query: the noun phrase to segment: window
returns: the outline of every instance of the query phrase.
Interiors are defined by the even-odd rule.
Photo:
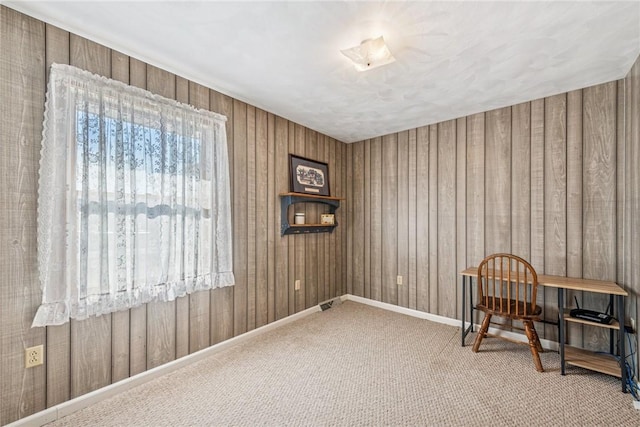
[[[53,325],[137,306],[154,300],[167,301],[189,293],[233,284],[229,176],[224,116],[197,109],[69,66],[52,65],[47,97],[41,158],[38,217],[38,262],[44,299],[34,318],[33,326]]]

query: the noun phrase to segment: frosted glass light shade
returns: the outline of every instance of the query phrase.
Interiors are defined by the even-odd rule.
[[[365,71],[394,62],[395,59],[386,45],[382,36],[378,37],[378,38],[365,40],[358,46],[343,50],[340,51],[353,62],[355,67],[359,71]]]

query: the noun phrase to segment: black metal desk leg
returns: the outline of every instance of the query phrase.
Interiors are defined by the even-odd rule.
[[[469,311],[470,327],[470,331],[473,332],[474,330],[474,325],[473,312],[474,310],[473,301],[472,280],[470,276],[468,285],[469,287],[468,291],[469,295]]]
[[[469,332],[473,332],[474,328],[473,317],[472,288],[472,281],[471,277],[468,278],[469,308],[469,322],[470,324],[467,328],[466,324],[467,320],[466,318],[467,290],[467,277],[463,275],[462,278],[462,310],[461,341],[461,346],[465,347],[465,339]]]
[[[461,345],[463,348],[465,344],[466,330],[465,320],[466,306],[465,308],[466,302],[466,276],[462,275],[462,316],[461,339]]]
[[[559,342],[560,357],[561,367],[561,375],[565,375],[565,324],[563,316],[564,316],[564,294],[565,290],[562,288],[558,288],[558,302]]]
[[[610,294],[612,295],[609,295],[609,305],[608,310],[609,308],[608,315],[609,313],[613,316],[617,309],[617,308],[614,304],[614,295]],[[610,328],[610,347],[609,352],[610,354],[614,354],[614,330]],[[617,305],[617,301],[616,299],[616,303]]]
[[[617,312],[618,316],[619,326],[620,327],[618,336],[619,338],[619,348],[621,368],[621,374],[622,392],[626,393],[627,380],[626,363],[625,340],[624,315],[624,295],[617,295]]]

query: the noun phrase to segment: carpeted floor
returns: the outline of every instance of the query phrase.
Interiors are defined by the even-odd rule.
[[[346,302],[262,335],[57,421],[48,426],[298,426],[302,425],[339,426],[379,425],[410,426],[499,426],[532,425],[551,426],[640,425],[640,412],[633,409],[631,395],[621,393],[619,379],[569,366],[565,377],[559,374],[559,355],[550,351],[541,355],[545,373],[536,372],[527,347],[492,338],[486,339],[478,354],[460,346],[459,328],[426,321],[353,302]]]

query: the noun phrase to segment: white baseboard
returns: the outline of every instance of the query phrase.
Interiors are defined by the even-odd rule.
[[[231,346],[236,345],[256,336],[296,321],[321,310],[320,306],[316,305],[308,309],[232,338],[212,346],[128,378],[94,391],[62,403],[11,423],[6,427],[29,426],[40,426],[49,423],[113,396],[167,374],[225,349]]]
[[[346,294],[344,299],[391,311],[407,315],[414,317],[454,326],[461,326],[461,320],[453,319],[447,317],[436,315],[420,311],[383,302],[361,297],[350,294]]]
[[[343,299],[352,301],[376,307],[422,319],[457,327],[462,327],[461,320],[432,314],[412,309],[357,296],[349,294],[346,294]],[[493,335],[504,337],[512,340],[524,343],[528,343],[526,335],[494,328],[489,328],[489,333]],[[543,348],[549,350],[558,351],[559,347],[557,342],[543,339],[540,339]],[[469,322],[465,322],[465,326],[469,327]],[[475,328],[480,328],[476,323]]]

